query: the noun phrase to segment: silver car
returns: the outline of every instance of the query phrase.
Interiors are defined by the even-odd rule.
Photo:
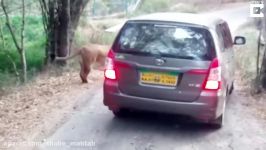
[[[117,36],[109,53],[106,62],[104,88],[104,105],[108,106],[116,116],[121,116],[127,110],[141,110],[184,115],[189,116],[203,122],[209,123],[215,127],[220,128],[223,123],[226,104],[227,96],[232,93],[234,85],[234,56],[233,45],[245,44],[245,38],[240,36],[235,37],[233,42],[228,25],[224,20],[203,15],[178,13],[157,13],[129,20],[125,24]]]

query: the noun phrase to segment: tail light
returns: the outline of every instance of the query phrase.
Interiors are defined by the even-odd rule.
[[[105,67],[105,69],[104,74],[106,79],[108,79],[115,80],[116,78],[116,74],[114,66],[114,59],[113,61],[114,57],[114,54],[112,50],[110,50],[107,56]]]
[[[216,57],[212,62],[210,66],[209,73],[206,79],[205,83],[203,87],[206,90],[219,90],[221,87],[221,68],[219,62],[219,61]]]

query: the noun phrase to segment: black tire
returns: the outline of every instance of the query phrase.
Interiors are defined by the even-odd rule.
[[[217,129],[218,129],[222,128],[224,120],[223,114],[216,119],[209,122],[209,124],[212,128]]]
[[[117,110],[112,110],[113,113],[115,117],[119,118],[123,118],[129,116],[129,111],[125,109],[119,109]]]
[[[233,93],[234,89],[234,83],[232,83],[231,88],[230,86],[229,93],[227,94],[231,95]]]

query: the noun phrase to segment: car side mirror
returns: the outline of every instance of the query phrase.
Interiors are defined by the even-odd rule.
[[[240,36],[236,36],[234,40],[234,44],[237,45],[243,45],[247,42],[246,41],[245,37]]]

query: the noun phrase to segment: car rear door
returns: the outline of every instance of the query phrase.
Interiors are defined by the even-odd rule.
[[[135,96],[161,100],[190,102],[195,101],[201,94],[203,84],[206,78],[211,61],[215,54],[215,51],[210,33],[205,29],[201,29],[198,27],[187,27],[183,25],[180,27],[176,27],[172,24],[148,22],[140,23],[144,26],[139,27],[142,31],[131,30],[127,29],[138,23],[135,22],[125,27],[124,27],[117,40],[113,48],[116,53],[114,60],[118,81],[119,90],[124,94]],[[181,51],[177,53],[185,53],[190,55],[173,56],[170,54],[175,54],[177,50]],[[155,31],[148,31],[150,26],[157,28]],[[172,35],[178,38],[172,39]],[[198,58],[204,54],[204,58]],[[160,54],[156,52],[160,50]],[[155,34],[160,33],[159,36]],[[169,39],[168,34],[171,35]],[[188,36],[184,38],[185,34]],[[146,27],[145,24],[149,24]],[[137,45],[135,47],[131,45]],[[124,44],[125,46],[120,46]]]
[[[222,64],[223,66],[222,71],[224,78],[225,76],[226,82],[226,83],[230,85],[233,80],[234,76],[234,53],[232,48],[233,44],[231,34],[227,23],[226,22],[222,22],[224,23],[219,24],[217,30],[217,31],[220,36],[220,40],[222,44],[221,48],[222,60]]]
[[[234,54],[233,45],[233,41],[229,27],[227,23],[225,21],[223,24],[223,31],[225,34],[225,38],[224,36],[226,42],[225,44],[228,57],[228,67],[229,65],[228,69],[230,76],[229,80],[228,80],[230,83],[229,82],[230,86],[232,81],[233,82],[234,81],[234,77],[235,63]]]

